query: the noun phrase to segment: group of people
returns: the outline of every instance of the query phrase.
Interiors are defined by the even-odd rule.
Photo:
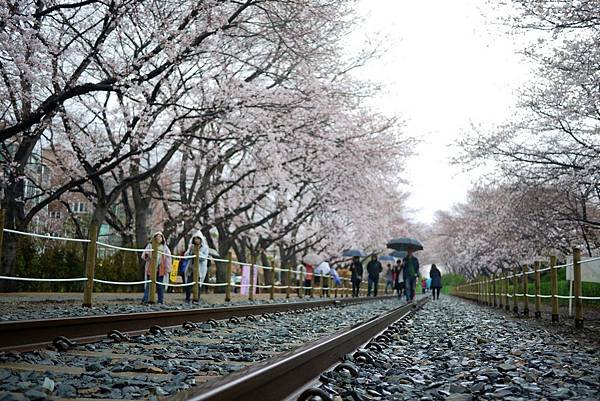
[[[396,291],[398,297],[405,295],[407,302],[413,302],[416,295],[416,290],[417,280],[420,276],[419,271],[420,267],[418,259],[414,256],[413,250],[408,249],[406,258],[398,259],[393,267],[388,263],[386,274],[386,285],[384,291],[387,295],[389,288]],[[379,278],[383,271],[383,267],[376,254],[373,254],[366,267],[367,285],[367,296],[378,296]],[[359,256],[354,256],[348,268],[350,275],[350,279],[352,286],[352,297],[358,297],[365,270]],[[305,287],[304,295],[310,295],[310,288],[314,275],[315,281],[319,279],[318,272],[318,268],[314,269],[312,265],[304,263],[298,266],[298,279],[303,278],[302,286]],[[442,285],[441,280],[441,273],[434,263],[430,269],[431,287],[433,291],[433,298],[438,300]],[[327,264],[328,270],[336,274],[334,269],[329,268],[329,264]]]
[[[165,238],[162,232],[157,232],[152,237],[141,256],[145,263],[145,279],[150,281],[151,271],[150,273],[153,244],[155,239],[158,245],[157,249],[158,253],[156,271],[157,293],[157,301],[160,305],[164,303],[164,294],[169,274],[172,270],[173,266],[172,260],[173,258],[170,250],[166,243]],[[201,231],[196,231],[190,240],[186,251],[183,256],[190,257],[195,255],[195,247],[199,246],[199,283],[204,282],[208,271],[208,254],[209,248],[206,240]],[[179,264],[178,274],[181,275],[183,284],[187,284],[192,283],[194,279],[193,270],[194,263],[192,258],[182,258]],[[193,285],[184,286],[185,300],[188,304],[191,300],[192,289]],[[149,285],[145,285],[142,304],[149,303]]]
[[[385,292],[387,293],[389,287],[392,287],[400,298],[404,292],[407,302],[413,302],[416,295],[416,281],[419,276],[419,261],[414,255],[412,249],[408,249],[406,258],[396,260],[396,264],[393,268],[388,265],[388,269],[386,273],[386,281]],[[377,296],[379,277],[383,269],[381,264],[378,260],[376,255],[372,255],[371,259],[367,265],[368,285],[367,296]],[[350,269],[352,273],[351,279],[352,285],[352,295],[356,297],[358,294],[362,280],[363,272],[363,268],[359,257],[354,257]],[[432,269],[438,269],[433,264]],[[441,279],[439,285],[441,289]]]
[[[413,250],[409,249],[405,258],[397,260],[395,266],[388,265],[386,273],[386,285],[384,290],[386,295],[390,287],[397,292],[398,297],[405,296],[407,302],[413,302],[416,295],[416,285],[420,268],[419,261],[413,254]],[[156,240],[158,253],[156,271],[157,292],[159,304],[164,303],[164,294],[169,274],[172,269],[172,255],[162,232],[156,232],[140,257],[145,261],[145,280],[150,280],[150,269],[154,239]],[[194,264],[193,258],[187,258],[195,255],[195,247],[199,247],[199,283],[204,283],[208,270],[208,253],[209,249],[206,239],[200,230],[193,234],[183,258],[179,264],[178,273],[182,278],[184,284],[194,282],[193,268]],[[296,277],[299,286],[304,287],[298,292],[304,291],[304,295],[311,295],[312,282],[314,277],[315,285],[323,287],[323,293],[328,294],[328,280],[320,281],[322,277],[331,276],[337,286],[342,282],[335,269],[331,267],[327,261],[323,261],[315,269],[311,264],[303,263],[297,267]],[[379,283],[379,277],[383,270],[382,265],[374,253],[366,267],[368,288],[366,296],[377,296]],[[356,255],[348,267],[352,286],[352,297],[358,297],[364,271],[360,258]],[[434,299],[438,299],[442,285],[440,270],[433,264],[430,271],[431,287]],[[189,303],[193,285],[184,286],[185,302]],[[149,285],[145,285],[142,303],[149,303]]]

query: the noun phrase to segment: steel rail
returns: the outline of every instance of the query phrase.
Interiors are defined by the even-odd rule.
[[[279,401],[295,393],[341,359],[346,354],[356,349],[390,325],[424,304],[429,297],[420,299],[415,305],[405,305],[395,309],[381,316],[359,324],[351,328],[307,344],[289,352],[239,371],[218,380],[176,394],[165,399],[171,401],[252,401],[260,399],[262,401]]]
[[[179,311],[161,311],[93,316],[0,322],[0,351],[28,351],[43,348],[52,344],[53,339],[59,336],[63,336],[79,343],[86,343],[98,341],[105,337],[111,330],[117,330],[129,334],[140,334],[154,325],[165,327],[179,326],[187,321],[198,322],[204,322],[212,319],[217,320],[287,311],[339,305],[349,305],[389,298],[389,296],[373,298],[335,298],[324,300],[240,306],[195,309]]]

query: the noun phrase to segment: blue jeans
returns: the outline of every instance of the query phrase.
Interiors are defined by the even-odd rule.
[[[157,271],[157,287],[158,301],[159,305],[164,303],[164,286],[159,284],[158,283],[162,283],[163,281],[163,276],[159,276]],[[142,302],[148,302],[149,294],[149,290],[151,283],[146,283],[145,286]],[[146,280],[150,280],[150,275],[146,275]]]
[[[368,278],[368,292],[367,296],[370,296],[371,294],[372,288],[374,288],[374,293],[373,291],[374,296],[377,296],[378,288],[378,283],[379,277],[377,276],[373,276],[369,275]]]
[[[416,278],[417,277],[412,277],[414,278],[405,278],[404,282],[405,288],[405,293],[406,299],[407,301],[411,301],[415,296]]]

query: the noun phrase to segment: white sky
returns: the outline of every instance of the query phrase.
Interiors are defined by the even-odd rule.
[[[399,174],[410,179],[411,185],[407,189],[411,194],[408,206],[415,211],[411,213],[416,221],[431,222],[435,211],[448,209],[455,203],[463,200],[468,189],[477,176],[477,172],[465,174],[457,167],[450,166],[449,159],[457,151],[451,148],[461,133],[469,130],[471,124],[490,127],[508,118],[516,101],[515,90],[529,77],[529,71],[517,53],[519,47],[491,15],[489,3],[481,0],[361,0],[359,12],[365,19],[364,25],[367,32],[379,31],[385,36],[388,50],[381,59],[373,61],[358,74],[361,78],[383,83],[387,87],[374,106],[386,113],[399,115],[406,121],[405,132],[422,140],[415,150],[417,155],[410,160],[406,171]]]

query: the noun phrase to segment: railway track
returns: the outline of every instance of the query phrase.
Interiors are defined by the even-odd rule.
[[[212,310],[212,315],[204,311],[183,311],[126,315],[131,319],[118,318],[107,327],[109,316],[85,318],[91,322],[80,326],[71,319],[60,319],[64,324],[62,328],[75,326],[81,335],[77,344],[71,344],[68,338],[56,341],[50,349],[24,353],[8,352],[0,353],[0,379],[7,379],[0,387],[0,400],[3,390],[16,399],[40,399],[44,396],[55,399],[153,399],[191,388],[206,388],[201,384],[215,381],[234,372],[250,369],[256,373],[255,364],[262,362],[271,367],[270,361],[281,364],[278,354],[305,349],[307,341],[323,342],[322,336],[329,336],[342,326],[348,327],[358,321],[371,320],[398,305],[397,301],[380,301],[361,306],[365,299],[345,300],[235,307]],[[40,344],[47,345],[40,333],[34,334],[29,333],[27,338],[36,340],[20,347],[28,348]],[[21,330],[32,329],[31,322],[13,322]],[[154,323],[149,333],[140,334],[141,324]],[[93,321],[104,330],[104,338],[88,327],[93,327]],[[116,331],[114,324],[133,329],[127,333]],[[49,321],[45,324],[36,323],[40,327],[48,333],[52,326]],[[18,330],[6,331],[1,334],[7,338],[13,338]],[[158,315],[171,326],[156,325]],[[341,325],[335,324],[343,314],[349,318]],[[352,335],[353,340],[345,343],[355,347],[358,336]],[[197,393],[189,394],[178,397],[198,397]],[[338,341],[329,338],[332,348]],[[107,339],[106,331],[109,327],[112,331]],[[29,389],[21,383],[30,383]],[[209,395],[215,391],[211,385]],[[313,350],[302,355],[312,355]],[[180,321],[186,321],[182,328]],[[302,367],[302,372],[310,371]]]
[[[259,316],[263,314],[301,310],[338,305],[348,305],[369,302],[372,298],[337,298],[333,299],[298,302],[212,308],[203,308],[179,311],[164,311],[65,318],[0,322],[0,351],[29,351],[52,346],[55,338],[64,337],[72,341],[80,343],[89,343],[102,340],[112,331],[126,332],[130,335],[142,334],[152,326],[168,327],[181,325],[187,321],[198,322],[244,317],[251,315]],[[381,297],[381,299],[392,299],[395,297]]]

